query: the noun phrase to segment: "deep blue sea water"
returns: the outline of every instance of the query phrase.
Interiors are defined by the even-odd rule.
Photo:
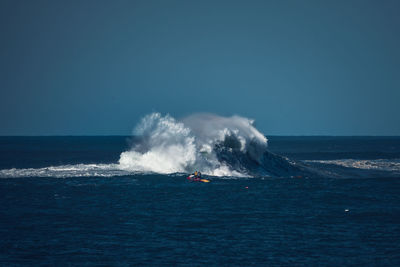
[[[184,173],[166,175],[146,173],[119,173],[112,164],[118,163],[121,152],[128,150],[132,141],[129,137],[0,137],[0,266],[37,265],[75,266],[90,265],[115,266],[177,266],[197,266],[202,265],[225,266],[359,266],[400,266],[400,137],[269,137],[269,150],[317,170],[332,173],[332,177],[261,177],[251,178],[229,177],[209,177],[210,183],[189,182]]]

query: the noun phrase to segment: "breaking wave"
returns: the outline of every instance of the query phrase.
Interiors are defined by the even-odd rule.
[[[266,137],[255,128],[253,120],[241,116],[224,117],[205,113],[192,115],[181,120],[177,120],[169,115],[163,116],[159,113],[153,113],[144,117],[134,130],[134,141],[132,146],[128,151],[122,152],[118,163],[110,164],[79,164],[42,168],[16,169],[0,170],[0,177],[78,177],[99,176],[106,177],[126,175],[141,173],[159,173],[163,174],[188,173],[199,170],[204,174],[215,176],[234,176],[238,177],[265,176],[275,176],[282,177],[311,175],[315,173],[305,165],[274,154],[267,151],[268,141]]]
[[[139,137],[139,141],[134,144],[130,150],[122,153],[119,162],[120,168],[129,171],[155,172],[167,174],[181,172],[185,173],[199,170],[206,174],[216,176],[280,176],[297,175],[305,170],[285,158],[273,154],[267,151],[268,142],[266,137],[254,127],[254,120],[238,116],[224,117],[211,114],[195,114],[178,121],[169,115],[163,116],[159,113],[153,113],[144,117],[134,131],[134,135]]]

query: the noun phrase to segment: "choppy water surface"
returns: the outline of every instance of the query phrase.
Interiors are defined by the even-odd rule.
[[[119,168],[120,154],[133,146],[128,137],[0,137],[0,192],[1,196],[0,215],[0,264],[5,266],[14,265],[153,265],[217,265],[240,266],[258,265],[301,266],[308,264],[326,266],[353,265],[392,266],[400,264],[400,192],[399,167],[400,139],[384,137],[269,137],[269,147],[273,160],[266,156],[264,164],[277,164],[267,169],[272,172],[281,172],[282,176],[262,175],[247,177],[225,176],[208,176],[210,183],[189,182],[184,173],[162,174],[135,172]],[[283,168],[293,164],[303,173],[293,175]],[[236,159],[231,162],[225,158],[226,163],[236,167]],[[249,162],[239,160],[241,168]]]

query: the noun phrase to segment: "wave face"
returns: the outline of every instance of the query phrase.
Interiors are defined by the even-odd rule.
[[[195,114],[178,121],[169,115],[163,116],[159,113],[153,113],[144,117],[134,131],[134,135],[138,137],[138,141],[134,144],[130,150],[122,153],[119,160],[121,170],[140,172],[153,172],[167,174],[181,172],[185,173],[199,170],[205,174],[216,176],[284,176],[304,173],[305,170],[285,158],[273,154],[267,151],[268,142],[266,137],[254,127],[254,121],[240,116],[224,117],[211,114]]]

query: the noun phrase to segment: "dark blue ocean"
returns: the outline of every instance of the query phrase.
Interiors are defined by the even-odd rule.
[[[400,137],[268,137],[268,149],[271,153],[263,163],[266,171],[278,175],[256,175],[245,177],[204,175],[211,183],[189,182],[186,173],[158,174],[154,172],[129,172],[118,167],[121,153],[128,150],[135,141],[129,137],[0,137],[0,266],[28,265],[33,266],[191,266],[207,265],[218,266],[400,266]],[[241,158],[229,161],[223,150],[219,158],[231,166],[251,166]]]

